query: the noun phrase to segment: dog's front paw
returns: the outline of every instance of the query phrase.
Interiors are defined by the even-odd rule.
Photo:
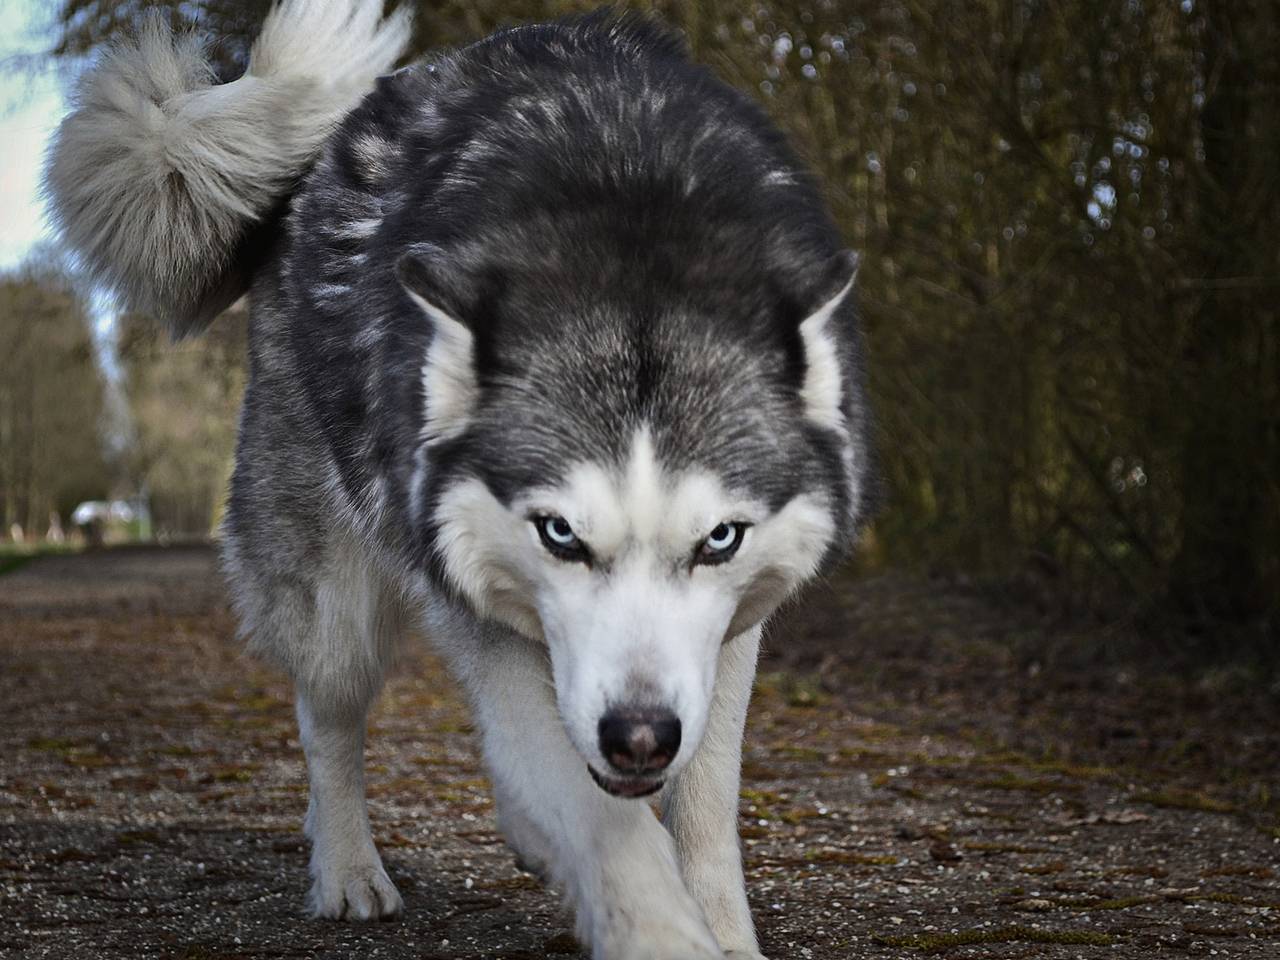
[[[312,870],[314,881],[308,899],[309,911],[314,918],[355,920],[362,921],[390,918],[401,914],[404,902],[375,853],[371,862],[366,858],[342,863],[313,861]]]
[[[718,949],[701,942],[665,939],[657,942],[647,942],[630,944],[619,953],[595,954],[605,960],[661,960],[725,960],[726,955]]]
[[[730,951],[725,954],[725,960],[768,960],[762,954],[756,951]]]
[[[627,930],[614,930],[602,937],[592,956],[597,960],[725,960],[725,956],[710,931],[699,917],[674,910],[673,915],[662,916],[654,922],[635,923]]]
[[[549,881],[551,876],[552,848],[544,833],[526,816],[519,812],[499,794],[497,811],[498,831],[505,839],[515,856],[517,867],[536,876],[545,883]]]

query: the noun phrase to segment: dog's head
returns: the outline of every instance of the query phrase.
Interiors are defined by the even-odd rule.
[[[438,579],[479,612],[548,647],[560,713],[569,737],[606,791],[634,797],[651,792],[688,761],[706,729],[720,646],[763,621],[787,595],[846,551],[860,515],[865,477],[864,421],[851,293],[857,259],[838,253],[817,262],[798,291],[745,265],[724,284],[684,283],[664,288],[616,274],[585,285],[580,268],[567,278],[550,262],[477,280],[430,250],[417,250],[399,261],[401,284],[435,329],[423,368],[424,424],[413,506]]]

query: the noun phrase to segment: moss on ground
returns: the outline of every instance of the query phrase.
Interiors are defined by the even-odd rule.
[[[1045,847],[1009,843],[969,841],[961,845],[964,850],[979,853],[1009,853],[1030,854],[1047,852]]]
[[[1055,861],[1049,863],[1025,866],[1020,868],[1020,872],[1030,875],[1043,876],[1058,874],[1065,872],[1068,866],[1062,861]]]
[[[1161,791],[1141,792],[1133,795],[1130,799],[1135,802],[1147,803],[1158,807],[1218,813],[1233,813],[1236,809],[1234,804],[1213,798],[1201,793],[1172,790]]]
[[[1162,898],[1151,896],[1134,896],[1132,897],[1102,899],[1084,898],[1061,901],[1061,905],[1083,910],[1122,910],[1137,906],[1158,902]]]
[[[1204,870],[1200,875],[1205,878],[1218,877],[1245,877],[1260,880],[1269,880],[1274,879],[1276,875],[1274,870],[1268,867],[1259,865],[1225,865],[1223,866]]]
[[[875,939],[884,945],[915,950],[928,954],[937,954],[959,947],[971,945],[1020,942],[1062,945],[1086,945],[1107,946],[1115,942],[1116,938],[1109,934],[1090,931],[1068,930],[1050,930],[1019,925],[1004,927],[984,928],[944,933],[931,933],[901,936],[876,935]]]
[[[1002,776],[992,778],[979,782],[977,786],[984,789],[989,789],[1030,792],[1040,794],[1044,794],[1067,791],[1072,792],[1081,790],[1081,785],[1072,783],[1065,783],[1050,779],[1021,777],[1011,773],[1007,773]]]
[[[810,850],[805,853],[804,857],[806,861],[831,864],[866,865],[895,865],[902,862],[902,858],[896,855],[886,854],[865,854],[844,850]]]

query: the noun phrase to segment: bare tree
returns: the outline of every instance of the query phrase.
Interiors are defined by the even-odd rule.
[[[174,344],[144,317],[130,316],[121,319],[120,358],[123,375],[122,383],[130,419],[130,439],[123,464],[133,487],[144,494],[150,505],[154,530],[160,535],[207,536],[217,529],[230,475],[238,410],[244,384],[245,314],[233,309],[202,337]]]
[[[29,267],[0,277],[0,517],[6,532],[17,523],[30,538],[46,531],[53,511],[66,518],[80,500],[106,497],[111,491],[112,475],[103,452],[100,424],[104,403],[104,388],[85,311],[65,277],[51,270]]]

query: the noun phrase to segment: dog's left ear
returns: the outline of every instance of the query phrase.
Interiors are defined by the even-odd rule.
[[[833,327],[832,319],[850,299],[859,265],[859,256],[851,251],[843,251],[829,262],[811,300],[818,304],[800,325],[806,365],[801,391],[807,417],[818,424],[836,429],[843,429],[845,422],[843,412],[845,369],[841,360],[843,340]]]
[[[446,264],[433,254],[439,254],[438,249],[418,246],[402,256],[396,264],[396,275],[409,297],[431,321],[432,334],[422,369],[424,400],[423,437],[428,444],[455,437],[465,430],[478,400],[479,391],[475,363],[475,338],[471,329],[458,317],[465,309],[466,291],[451,274]]]

